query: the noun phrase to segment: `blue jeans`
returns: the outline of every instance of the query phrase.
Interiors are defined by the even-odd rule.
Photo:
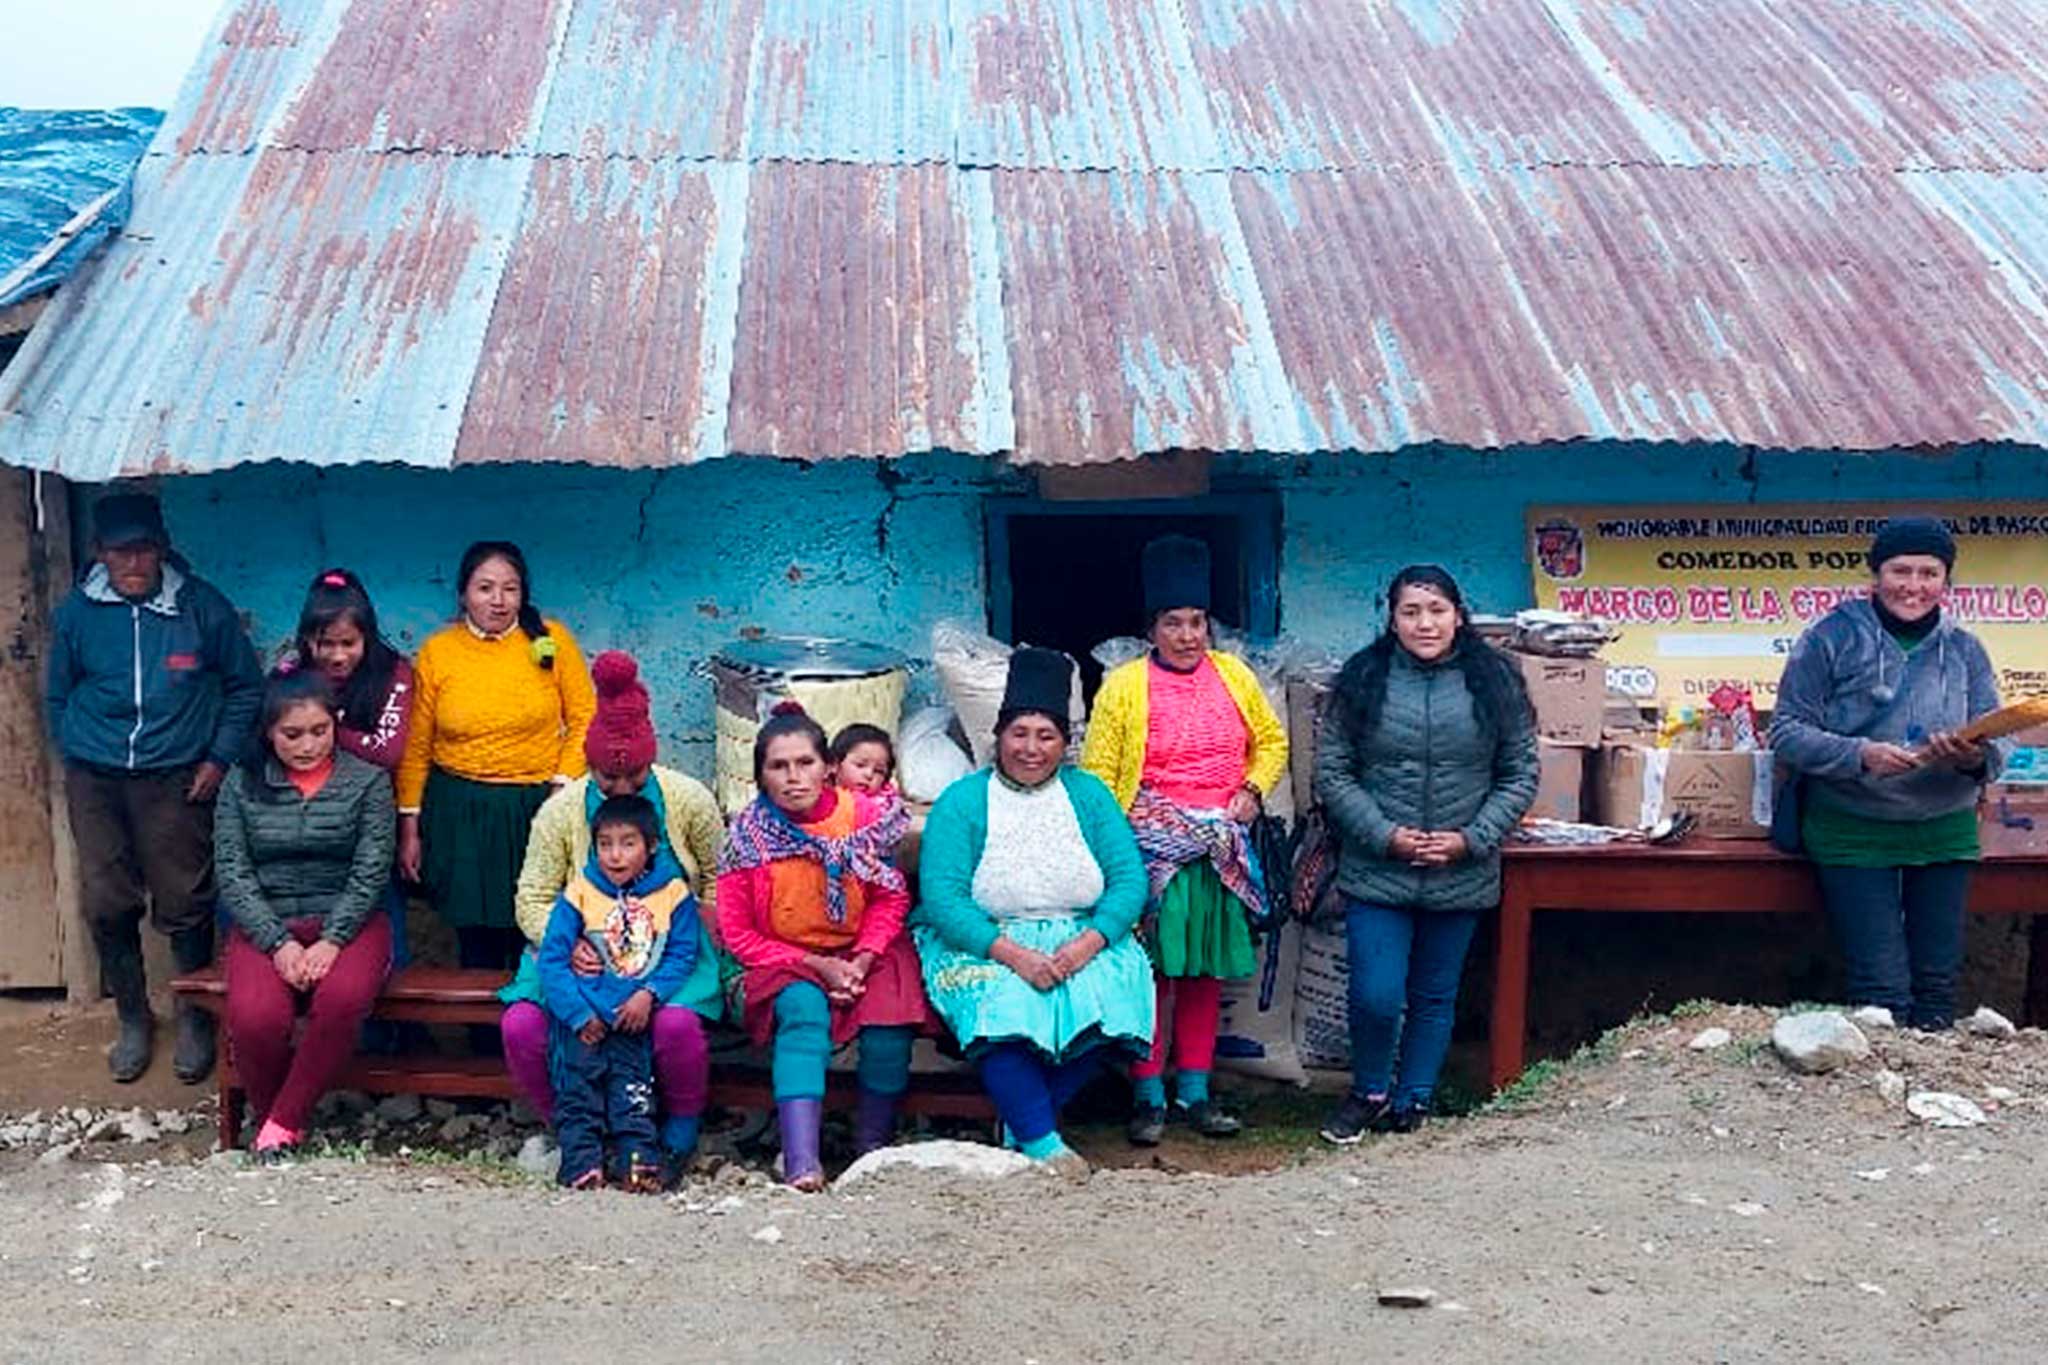
[[[1478,919],[1477,911],[1431,911],[1371,904],[1346,898],[1346,918],[1353,1089],[1359,1096],[1390,1096],[1396,1109],[1427,1108],[1449,1048],[1459,984]]]
[[[1897,1023],[1923,1029],[1946,1029],[1954,1020],[1957,977],[1964,947],[1964,911],[1972,863],[1952,862],[1922,866],[1879,868],[1818,866],[1817,871],[1830,924],[1845,961],[1845,1003],[1889,1008]]]
[[[654,1124],[652,1030],[629,1035],[612,1029],[595,1045],[587,1044],[559,1020],[551,1019],[549,1061],[555,1101],[555,1128],[561,1155],[559,1180],[565,1185],[595,1169],[606,1169],[615,1178],[624,1178],[634,1162],[659,1165],[661,1154]]]

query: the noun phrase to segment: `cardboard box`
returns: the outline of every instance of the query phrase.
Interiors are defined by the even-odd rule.
[[[2029,785],[2011,785],[2001,782],[1987,785],[1979,810],[1981,847],[1985,856],[2048,855],[2048,787]]]
[[[1528,813],[1529,817],[1571,822],[1580,821],[1584,807],[1584,790],[1589,750],[1538,739],[1541,773],[1535,801]]]
[[[1768,838],[1772,803],[1772,756],[1769,751],[1721,752],[1655,748],[1636,745],[1610,745],[1601,751],[1597,805],[1599,822],[1626,828],[1646,828],[1682,809],[1696,816],[1699,832],[1707,837],[1731,839]]]
[[[1568,658],[1512,653],[1508,655],[1520,666],[1535,713],[1539,737],[1560,744],[1596,749],[1601,744],[1606,707],[1605,665],[1596,658]]]

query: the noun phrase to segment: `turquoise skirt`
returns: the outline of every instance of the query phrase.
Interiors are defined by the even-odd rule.
[[[684,984],[663,1004],[688,1008],[710,1023],[718,1023],[724,1018],[725,1004],[721,975],[727,960],[722,953],[707,947],[700,951]],[[535,950],[530,947],[521,953],[518,969],[512,981],[498,992],[499,999],[507,1005],[524,1002],[545,1006]]]
[[[1043,993],[998,962],[949,948],[927,928],[914,929],[928,1000],[970,1059],[990,1044],[1024,1040],[1055,1064],[1105,1043],[1136,1055],[1148,1053],[1154,1029],[1155,995],[1151,964],[1136,940],[1128,935],[1102,950],[1077,976]],[[1082,916],[1001,920],[1002,935],[1021,946],[1049,954],[1090,925]]]

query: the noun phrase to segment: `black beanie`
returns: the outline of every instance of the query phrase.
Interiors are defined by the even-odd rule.
[[[1144,546],[1141,559],[1145,606],[1148,621],[1167,611],[1192,608],[1208,611],[1211,603],[1211,565],[1209,547],[1200,540],[1185,536],[1172,535],[1155,539]]]
[[[1928,555],[1940,559],[1946,568],[1953,569],[1957,551],[1955,540],[1944,522],[1934,517],[1909,516],[1890,519],[1875,537],[1868,553],[1869,566],[1874,573],[1886,560],[1903,555]]]
[[[1004,693],[998,714],[997,731],[1001,731],[1018,715],[1029,712],[1046,715],[1065,736],[1070,734],[1071,720],[1070,712],[1074,664],[1067,655],[1057,650],[1026,646],[1016,649],[1011,655]]]

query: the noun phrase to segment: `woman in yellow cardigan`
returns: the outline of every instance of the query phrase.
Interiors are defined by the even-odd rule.
[[[1132,1067],[1134,1106],[1127,1134],[1134,1145],[1151,1146],[1161,1141],[1167,1116],[1164,1074],[1171,1051],[1178,1104],[1196,1130],[1209,1137],[1233,1137],[1242,1125],[1210,1100],[1208,1081],[1218,1031],[1222,982],[1257,969],[1249,921],[1263,895],[1247,828],[1288,768],[1286,732],[1243,661],[1209,648],[1210,558],[1203,542],[1175,535],[1145,546],[1143,570],[1151,652],[1110,672],[1098,692],[1080,763],[1108,784],[1128,814],[1147,868],[1151,899],[1140,929],[1154,965],[1158,1021],[1150,1056]]]
[[[515,891],[533,817],[554,788],[585,773],[584,740],[595,709],[595,692],[576,640],[561,623],[543,618],[531,602],[530,580],[523,553],[509,542],[485,541],[468,547],[458,571],[459,619],[426,640],[415,661],[415,693],[408,740],[396,777],[400,817],[399,869],[409,878],[424,882],[439,912],[457,931],[462,966],[510,968],[524,943],[515,920]]]

